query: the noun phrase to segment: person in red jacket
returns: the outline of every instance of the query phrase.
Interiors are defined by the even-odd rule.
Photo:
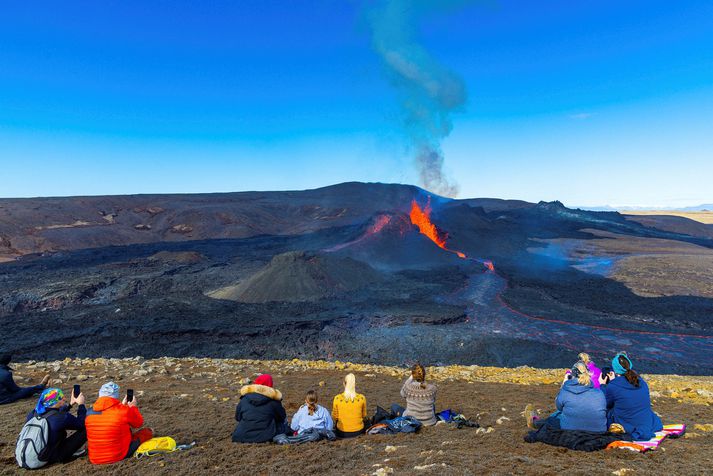
[[[153,431],[148,428],[138,430],[143,424],[144,420],[138,409],[136,396],[129,402],[126,397],[119,402],[119,386],[113,382],[108,382],[102,386],[99,392],[99,398],[87,413],[85,424],[87,435],[87,445],[90,462],[94,464],[110,464],[132,456],[141,443],[147,441],[153,437]],[[132,428],[139,431],[132,432]]]

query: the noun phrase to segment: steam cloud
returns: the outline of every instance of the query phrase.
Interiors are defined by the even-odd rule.
[[[403,120],[419,171],[421,186],[437,194],[453,197],[458,194],[458,185],[446,177],[443,170],[444,158],[441,148],[441,140],[450,134],[453,126],[450,114],[464,105],[467,99],[467,92],[463,80],[436,60],[416,39],[417,20],[427,13],[452,7],[468,2],[448,0],[379,0],[367,11],[367,19],[371,30],[373,47],[385,64],[391,83],[402,97]]]

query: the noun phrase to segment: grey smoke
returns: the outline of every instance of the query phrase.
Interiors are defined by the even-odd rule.
[[[453,126],[451,115],[465,104],[467,97],[466,87],[462,79],[439,62],[419,43],[416,35],[418,20],[427,14],[448,9],[467,2],[442,0],[381,0],[372,3],[367,13],[367,19],[371,30],[373,47],[383,61],[392,85],[400,94],[403,113],[403,123],[419,172],[421,186],[437,194],[453,197],[458,194],[458,185],[446,176],[443,169],[445,163],[440,141],[450,134]]]

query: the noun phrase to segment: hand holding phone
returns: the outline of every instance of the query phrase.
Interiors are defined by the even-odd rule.
[[[70,405],[78,404],[79,405],[84,405],[85,401],[85,396],[81,393],[81,389],[80,385],[74,385],[70,400]]]
[[[127,389],[126,397],[127,403],[131,403],[134,399],[134,390],[132,389]]]

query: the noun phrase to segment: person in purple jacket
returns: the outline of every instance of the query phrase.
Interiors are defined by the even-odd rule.
[[[587,367],[591,375],[591,379],[593,387],[599,389],[600,387],[600,379],[602,372],[590,358],[589,354],[585,353],[580,353],[578,357]]]

